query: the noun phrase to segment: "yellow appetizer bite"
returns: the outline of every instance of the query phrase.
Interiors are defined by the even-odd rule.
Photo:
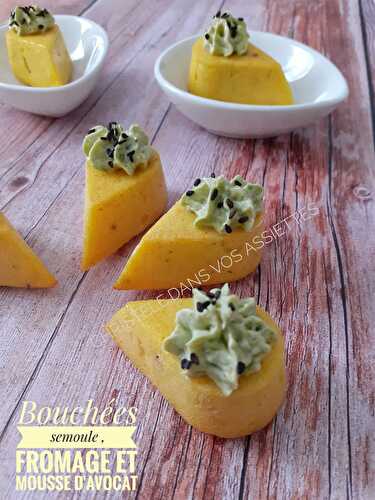
[[[2,213],[0,213],[0,286],[4,286],[26,288],[46,288],[53,287],[57,282],[54,277],[35,254]]]
[[[253,239],[260,236],[263,230],[262,217],[262,208],[263,188],[259,185],[248,183],[238,175],[230,181],[221,176],[216,178],[213,173],[211,177],[195,180],[193,188],[188,190],[176,204],[145,234],[131,256],[114,287],[118,289],[163,289],[179,286],[183,283],[204,283],[205,285],[237,280],[254,271],[258,265],[261,257],[261,252],[251,245]]]
[[[223,14],[219,11],[214,17],[211,25],[205,34],[193,44],[189,76],[188,88],[191,93],[202,97],[235,103],[259,105],[288,105],[293,104],[293,97],[291,89],[279,64],[271,57],[249,42],[249,35],[245,21],[241,18],[236,18],[227,13]]]
[[[233,438],[247,435],[264,427],[272,420],[284,399],[286,386],[284,358],[284,341],[279,328],[268,314],[255,304],[254,298],[241,299],[230,292],[227,284],[221,289],[214,289],[207,293],[193,289],[193,299],[159,300],[130,302],[116,313],[106,328],[118,345],[141,372],[148,377],[185,421],[201,431],[225,438]]]
[[[71,81],[73,68],[71,59],[65,45],[63,37],[59,28],[55,23],[53,16],[46,10],[34,5],[23,7],[17,7],[12,11],[9,21],[9,29],[6,35],[6,40],[9,60],[14,74],[20,82],[33,87],[49,87],[65,85]]]
[[[118,123],[112,122],[106,127],[99,125],[88,131],[83,143],[83,151],[87,158],[86,171],[83,259],[81,269],[86,270],[101,260],[111,255],[132,238],[141,232],[157,219],[165,210],[167,202],[167,195],[163,171],[159,155],[149,144],[148,137],[138,125],[131,125],[127,131]]]

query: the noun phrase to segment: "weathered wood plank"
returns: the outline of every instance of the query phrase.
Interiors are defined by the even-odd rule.
[[[375,32],[374,28],[375,14],[375,3],[371,0],[359,0],[359,12],[361,19],[362,27],[361,25],[365,51],[365,55],[369,85],[369,89],[371,106],[372,122],[374,142],[375,142],[375,63],[373,55],[375,50]]]
[[[43,7],[47,8],[51,12],[55,14],[60,14],[79,15],[98,0],[70,0],[67,2],[64,0],[43,0]],[[0,7],[0,21],[8,19],[10,11],[17,5],[23,5],[23,3],[18,2],[14,0],[2,0]]]
[[[69,0],[68,2],[65,0],[43,0],[43,6],[51,12],[55,14],[68,14],[78,16],[90,6],[96,2],[101,0]],[[2,0],[0,7],[0,19],[7,19],[11,10],[17,5],[23,5],[23,4],[14,0]]]
[[[354,498],[372,498],[375,493],[375,441],[373,437],[375,428],[374,410],[375,388],[373,382],[375,375],[373,355],[368,348],[374,333],[375,307],[373,299],[375,292],[375,263],[373,257],[375,222],[374,197],[375,191],[373,126],[364,48],[360,22],[360,13],[356,2],[348,2],[341,6],[328,3],[326,19],[338,18],[341,24],[334,31],[327,25],[327,53],[342,68],[349,83],[351,94],[348,103],[332,116],[330,132],[331,144],[329,163],[329,214],[336,261],[336,268],[340,277],[338,291],[332,298],[341,301],[343,327],[340,335],[333,333],[334,343],[342,346],[345,337],[347,426],[350,455],[348,478],[349,494]],[[342,418],[342,414],[332,401],[333,412],[332,417],[333,431],[336,419]],[[333,445],[332,452],[336,460],[340,462],[341,458]],[[342,475],[336,468],[335,483],[341,481]],[[349,34],[350,44],[345,33]],[[344,45],[346,54],[341,49]]]

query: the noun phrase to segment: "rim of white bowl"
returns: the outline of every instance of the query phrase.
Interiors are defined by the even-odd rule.
[[[97,29],[100,33],[104,42],[104,49],[102,55],[96,62],[89,72],[74,80],[68,84],[54,87],[33,87],[25,85],[10,84],[4,83],[0,81],[0,88],[9,89],[18,92],[27,92],[41,94],[48,94],[60,92],[63,89],[73,88],[91,77],[91,76],[102,64],[108,51],[109,43],[108,35],[104,28],[95,22],[84,17],[69,15],[54,15],[54,17],[57,21],[62,18],[77,19],[86,22]],[[0,24],[0,31],[4,28],[8,28],[8,24]]]
[[[199,38],[202,34],[197,34],[183,39],[173,44],[164,50],[157,59],[154,66],[154,74],[156,79],[161,87],[166,87],[173,93],[184,99],[188,99],[199,104],[203,104],[209,107],[242,111],[264,111],[287,110],[310,109],[318,107],[322,105],[327,106],[335,106],[347,99],[349,95],[349,89],[347,81],[342,73],[336,65],[322,54],[307,45],[290,38],[268,32],[251,30],[249,34],[270,35],[277,38],[289,40],[292,43],[320,57],[328,64],[334,67],[342,79],[344,85],[344,89],[338,97],[315,102],[301,103],[289,105],[256,105],[233,103],[200,97],[181,89],[173,84],[163,76],[160,67],[163,60],[166,56],[180,45],[190,41]]]

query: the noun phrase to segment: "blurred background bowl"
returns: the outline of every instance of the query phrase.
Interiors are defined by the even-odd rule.
[[[214,134],[231,137],[245,138],[271,137],[308,125],[332,112],[348,95],[348,86],[344,77],[337,67],[321,54],[307,46],[288,38],[264,32],[251,32],[250,39],[252,43],[267,53],[280,63],[293,92],[295,104],[286,106],[265,106],[230,103],[201,97],[190,94],[187,88],[192,46],[199,35],[190,37],[175,44],[165,50],[155,63],[155,76],[160,86],[170,100],[185,116]]]
[[[13,74],[8,59],[5,38],[5,34],[8,29],[8,24],[0,26],[0,101],[21,110],[37,114],[55,117],[63,116],[79,106],[88,96],[94,88],[100,74],[108,49],[108,37],[106,32],[102,27],[90,20],[76,16],[56,15],[55,20],[61,30],[69,53],[73,63],[73,77],[71,82],[65,86],[43,88],[26,86],[18,81]]]

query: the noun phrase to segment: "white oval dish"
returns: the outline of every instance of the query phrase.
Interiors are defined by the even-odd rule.
[[[273,137],[300,127],[304,127],[332,112],[348,95],[348,86],[344,77],[337,67],[321,54],[307,46],[288,38],[264,32],[251,32],[250,41],[255,45],[270,55],[280,63],[294,94],[295,104],[287,106],[268,106],[237,104],[204,98],[190,94],[187,90],[188,77],[192,46],[199,35],[193,36],[183,40],[166,49],[155,63],[155,77],[162,89],[179,110],[187,117],[214,134],[231,137],[246,138]]]
[[[8,60],[5,37],[9,25],[1,25],[0,30],[0,101],[21,110],[37,114],[55,117],[63,116],[77,107],[86,99],[93,89],[98,79],[108,48],[108,37],[104,29],[92,21],[75,16],[61,15],[55,15],[55,19],[62,32],[68,51],[73,62],[73,81],[64,86],[43,88],[26,86],[18,81],[13,74]]]

